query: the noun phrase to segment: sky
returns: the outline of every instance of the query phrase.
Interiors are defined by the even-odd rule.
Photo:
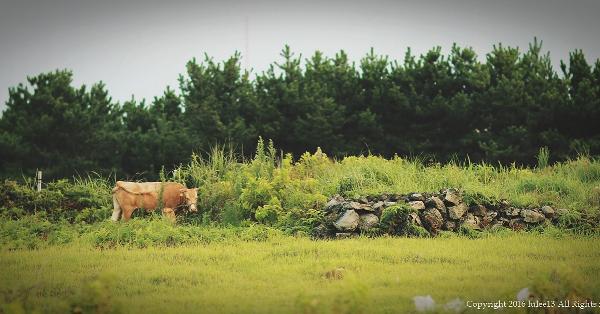
[[[317,49],[330,56],[342,49],[347,52],[351,60],[358,61],[373,47],[376,53],[402,60],[408,46],[417,55],[439,45],[447,53],[453,43],[474,49],[482,61],[495,44],[500,43],[526,49],[535,36],[543,41],[543,49],[549,52],[555,66],[568,58],[569,50],[582,49],[591,63],[600,57],[600,0],[557,1],[553,0],[446,0],[398,1],[381,0],[359,1],[303,1],[269,0],[258,1],[208,0],[203,1],[179,0],[166,1],[148,0],[0,0],[0,110],[4,110],[9,87],[26,82],[26,77],[58,69],[73,70],[75,86],[103,81],[114,100],[121,102],[133,97],[151,99],[162,94],[167,86],[177,88],[177,77],[185,71],[185,63],[195,57],[201,60],[206,53],[218,61],[226,59],[236,51],[242,52],[242,65],[256,73],[266,70],[269,64],[278,60],[281,49],[288,43],[294,52],[308,58]]]

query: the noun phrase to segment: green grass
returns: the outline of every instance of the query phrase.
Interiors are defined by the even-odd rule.
[[[559,239],[548,235],[505,233],[473,240],[456,236],[421,239],[399,238],[362,238],[333,241],[318,241],[281,235],[269,237],[266,241],[245,241],[233,238],[223,242],[175,247],[151,247],[143,249],[123,247],[101,251],[81,242],[32,250],[0,251],[0,290],[5,298],[0,300],[5,310],[22,307],[29,311],[39,309],[45,312],[67,312],[74,307],[138,313],[173,313],[177,312],[230,313],[401,313],[414,311],[412,296],[430,295],[440,304],[458,297],[465,301],[514,300],[517,292],[524,287],[536,288],[548,297],[563,298],[565,293],[575,291],[579,295],[597,300],[600,296],[600,242],[595,238],[565,236]],[[326,273],[342,267],[342,279],[327,278]]]
[[[412,296],[430,295],[440,304],[458,297],[465,301],[513,300],[520,289],[530,287],[543,299],[563,300],[568,294],[600,300],[600,248],[598,223],[600,215],[600,161],[587,157],[549,165],[547,152],[541,152],[536,169],[468,163],[424,164],[417,159],[358,156],[333,161],[319,150],[315,154],[306,153],[295,161],[288,154],[282,159],[273,146],[261,142],[253,160],[243,160],[221,148],[215,148],[204,158],[194,156],[190,163],[160,177],[199,188],[199,213],[181,216],[175,225],[156,215],[139,213],[128,223],[113,223],[108,221],[112,208],[110,193],[114,178],[105,179],[94,176],[50,183],[39,194],[26,185],[9,182],[0,185],[0,285],[0,313],[27,312],[120,312],[333,313],[401,313],[414,311]],[[549,205],[570,210],[556,227],[537,228],[528,233],[515,233],[505,229],[480,232],[464,232],[463,236],[446,233],[434,238],[400,238],[386,237],[312,241],[305,236],[323,220],[323,205],[334,193],[352,197],[383,193],[433,192],[448,187],[463,189],[466,198],[506,199],[518,206]],[[326,274],[341,268],[342,279],[331,279]]]

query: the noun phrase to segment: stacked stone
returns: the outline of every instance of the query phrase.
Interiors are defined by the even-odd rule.
[[[450,188],[433,193],[384,194],[353,199],[346,199],[338,195],[330,199],[324,208],[327,214],[325,223],[317,228],[317,233],[324,234],[329,230],[333,230],[336,237],[347,237],[367,232],[372,229],[379,226],[381,215],[385,208],[404,202],[414,209],[414,213],[409,215],[410,223],[423,227],[434,236],[442,230],[449,231],[456,231],[462,226],[476,230],[480,230],[501,226],[517,230],[524,230],[537,225],[555,222],[558,215],[568,210],[562,209],[556,210],[550,206],[521,208],[513,206],[505,200],[492,204],[483,204],[475,203],[469,204],[465,202],[460,191]]]

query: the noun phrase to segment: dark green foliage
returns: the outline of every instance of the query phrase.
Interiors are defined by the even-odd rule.
[[[52,221],[66,220],[70,222],[84,222],[91,223],[107,219],[112,209],[112,202],[109,188],[105,185],[98,187],[91,184],[71,183],[66,180],[60,180],[47,184],[39,193],[27,185],[21,185],[14,181],[4,181],[0,186],[0,215],[18,218],[26,214],[38,214],[47,218]]]
[[[58,177],[79,172],[92,171],[107,173],[117,170],[121,163],[119,154],[121,145],[117,132],[121,127],[122,111],[110,98],[102,83],[95,84],[89,90],[84,86],[78,89],[72,87],[72,74],[67,71],[58,71],[27,78],[31,89],[22,84],[10,89],[7,107],[0,121],[0,172],[5,176],[32,175],[37,168],[44,169],[47,177]]]
[[[578,155],[597,156],[600,152],[600,62],[589,63],[580,49],[571,53],[568,62],[562,63],[560,76],[552,66],[549,55],[543,52],[541,43],[536,38],[525,52],[499,44],[480,61],[473,49],[454,46],[446,56],[438,46],[417,57],[409,49],[401,62],[378,55],[372,50],[357,64],[350,62],[344,50],[329,58],[318,51],[304,61],[286,46],[281,53],[282,62],[273,63],[268,70],[251,77],[249,72],[241,69],[239,52],[219,64],[207,56],[202,62],[191,60],[180,80],[178,92],[168,87],[163,95],[150,101],[132,99],[120,105],[113,101],[102,83],[77,88],[72,85],[72,72],[62,71],[40,74],[11,89],[6,109],[0,120],[0,177],[9,178],[32,176],[36,169],[42,169],[49,180],[94,171],[103,175],[116,174],[118,178],[155,179],[162,166],[170,170],[189,160],[191,152],[202,155],[217,143],[230,143],[236,152],[246,157],[253,153],[258,136],[274,140],[281,148],[297,157],[306,151],[314,151],[319,147],[336,157],[369,153],[391,156],[418,156],[426,161],[464,160],[522,164],[544,166]],[[356,178],[349,178],[339,186],[339,194],[351,191]]]

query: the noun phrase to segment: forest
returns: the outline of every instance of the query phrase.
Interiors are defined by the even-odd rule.
[[[378,155],[388,158],[395,156],[417,158],[426,163],[456,161],[484,162],[503,165],[534,165],[540,148],[549,153],[550,162],[563,161],[579,155],[597,156],[600,152],[600,61],[588,62],[582,50],[574,50],[558,69],[553,68],[549,53],[543,51],[541,41],[535,39],[525,51],[499,44],[481,59],[473,49],[454,45],[447,55],[438,46],[417,57],[408,49],[403,60],[393,60],[372,50],[357,63],[350,60],[343,50],[331,58],[318,51],[308,58],[295,54],[289,46],[284,47],[279,61],[273,62],[265,72],[253,73],[242,69],[239,52],[219,63],[207,55],[202,61],[193,59],[187,63],[177,88],[167,87],[162,96],[150,100],[133,98],[122,103],[113,100],[102,81],[91,86],[74,86],[72,71],[58,70],[29,77],[26,82],[11,88],[0,122],[0,178],[19,178],[32,175],[36,169],[43,169],[45,178],[55,179],[91,172],[131,179],[156,179],[163,166],[168,171],[189,161],[192,153],[202,156],[217,145],[226,145],[241,156],[250,157],[255,150],[258,137],[271,139],[277,147],[299,159],[302,153],[320,148],[334,158],[361,155]]]

